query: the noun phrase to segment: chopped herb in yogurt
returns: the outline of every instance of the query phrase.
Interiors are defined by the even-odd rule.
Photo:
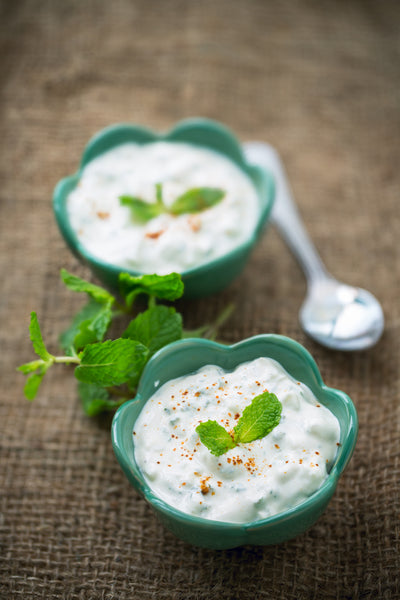
[[[189,514],[226,522],[246,523],[272,516],[297,505],[314,493],[325,480],[336,455],[340,436],[339,423],[335,416],[322,405],[307,386],[291,377],[278,362],[265,357],[261,357],[239,365],[235,370],[228,372],[215,365],[207,365],[195,373],[169,381],[162,385],[144,405],[134,427],[135,459],[153,493],[167,503]]]

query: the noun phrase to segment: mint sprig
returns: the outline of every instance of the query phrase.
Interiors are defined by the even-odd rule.
[[[162,214],[170,214],[176,216],[184,214],[192,214],[202,212],[219,203],[225,197],[225,191],[219,188],[207,187],[203,187],[191,188],[174,200],[171,206],[166,206],[163,199],[162,184],[158,183],[156,186],[156,202],[150,202],[138,197],[127,195],[123,195],[119,197],[120,204],[129,208],[133,219],[141,223],[145,223]]]
[[[88,300],[81,310],[74,316],[68,329],[61,334],[60,342],[65,355],[57,356],[49,352],[44,342],[36,313],[32,311],[29,329],[33,348],[39,358],[19,366],[18,370],[28,377],[23,392],[30,401],[37,395],[41,383],[50,366],[60,363],[74,365],[76,378],[79,382],[78,391],[85,414],[92,416],[104,411],[112,411],[134,395],[145,365],[156,351],[174,341],[187,337],[187,333],[183,328],[182,317],[174,307],[162,305],[157,301],[174,301],[182,296],[184,289],[180,274],[174,273],[164,275],[148,274],[137,277],[124,273],[119,275],[120,296],[116,297],[105,289],[61,269],[61,279],[69,290],[85,294]],[[121,336],[114,339],[105,339],[110,329],[122,316],[129,319]],[[215,325],[208,326],[203,335],[214,335],[217,329],[229,315],[225,311],[216,321]],[[135,301],[139,295],[147,299],[148,305],[146,309],[133,315]]]
[[[279,423],[281,417],[282,405],[274,393],[264,392],[253,399],[250,405],[246,407],[233,430],[232,434],[215,421],[211,420],[199,424],[196,429],[202,443],[216,456],[220,456],[241,443],[248,443],[264,437],[270,433]]]
[[[66,363],[68,364],[80,362],[77,357],[65,356],[55,356],[49,353],[44,343],[36,312],[31,312],[29,331],[34,351],[38,354],[39,360],[32,361],[19,366],[17,370],[28,376],[27,380],[24,387],[24,392],[27,399],[32,401],[36,396],[37,392],[45,374],[52,365],[56,363]]]

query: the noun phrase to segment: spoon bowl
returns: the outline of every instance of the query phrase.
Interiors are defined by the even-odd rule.
[[[308,335],[323,345],[337,350],[358,350],[370,347],[376,343],[382,334],[383,324],[383,316],[380,304],[372,294],[365,290],[344,284],[332,278],[326,278],[317,281],[311,285],[305,300],[300,310],[300,323]]]
[[[384,326],[384,318],[381,306],[376,298],[366,290],[345,284],[337,280],[328,273],[304,227],[293,198],[279,155],[272,146],[261,142],[249,142],[244,145],[246,158],[251,162],[266,169],[274,175],[276,187],[275,203],[272,211],[271,220],[278,228],[302,267],[306,277],[308,286],[306,298],[300,310],[300,323],[307,334],[321,344],[332,349],[345,350],[361,350],[373,346],[381,337]]]

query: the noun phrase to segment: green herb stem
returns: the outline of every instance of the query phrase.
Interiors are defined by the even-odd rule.
[[[52,361],[53,363],[62,364],[60,363],[71,364],[80,364],[81,360],[79,357],[73,356],[55,356]]]

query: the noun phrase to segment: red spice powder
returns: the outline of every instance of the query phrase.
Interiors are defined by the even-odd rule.
[[[158,230],[160,231],[151,232],[147,232],[144,236],[150,239],[157,239],[163,234],[165,230]]]
[[[202,223],[201,224],[201,220],[197,215],[193,216],[191,215],[188,219],[188,223],[193,232],[197,232],[201,227]]]
[[[210,489],[210,488],[207,484],[207,483],[210,478],[211,477],[205,477],[204,479],[200,480],[200,489],[202,494],[205,495],[209,493]]]

